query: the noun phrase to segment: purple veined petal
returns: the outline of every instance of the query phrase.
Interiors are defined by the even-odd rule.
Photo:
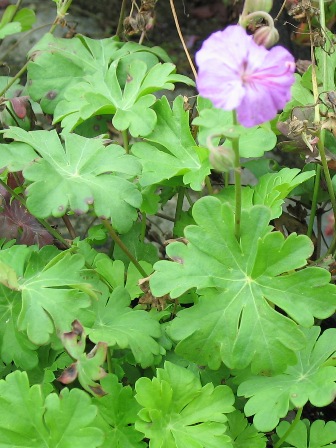
[[[212,65],[199,70],[198,76],[196,82],[197,88],[200,94],[206,98],[209,98],[214,104],[227,110],[231,110],[239,105],[244,95],[244,89],[242,81],[240,77],[225,66],[215,61]]]
[[[285,49],[281,47],[274,47],[271,51],[262,46],[258,46],[241,26],[228,26],[224,31],[217,32],[210,36],[203,44],[201,49],[196,55],[196,61],[199,68],[197,83],[198,90],[201,95],[211,100],[216,107],[226,110],[237,109],[239,122],[249,128],[274,118],[279,110],[283,108],[290,98],[290,88],[295,79],[294,74],[295,66],[293,56]]]
[[[206,72],[199,72],[197,80],[197,88],[200,95],[211,100],[214,106],[226,110],[233,110],[240,104],[245,93],[245,90],[240,79],[225,78],[223,75],[214,73],[211,71],[210,73]]]
[[[233,26],[229,26],[223,31],[219,31],[212,34],[209,38],[204,41],[200,50],[196,53],[195,58],[197,66],[201,69],[207,67],[210,69],[213,62],[215,60],[237,72],[238,67],[242,65],[243,61],[246,60],[251,39],[246,33],[244,29],[238,25]]]
[[[244,97],[237,109],[237,116],[239,123],[246,127],[252,127],[273,119],[276,115],[278,111],[278,107],[274,100],[273,96],[269,94],[268,90],[260,84],[255,84],[252,86],[248,86]]]

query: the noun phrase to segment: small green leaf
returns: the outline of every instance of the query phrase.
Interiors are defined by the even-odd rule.
[[[12,447],[33,448],[80,448],[84,446],[99,447],[103,442],[103,432],[94,426],[93,422],[97,414],[97,408],[93,406],[90,396],[77,388],[71,391],[64,389],[58,397],[54,392],[44,399],[40,386],[36,385],[29,387],[27,373],[16,371],[7,376],[6,380],[0,380],[0,405],[1,409],[0,430],[0,446],[6,448]]]
[[[21,8],[15,15],[13,19],[14,22],[16,22],[20,23],[21,27],[21,32],[23,32],[27,31],[31,29],[36,20],[35,12],[32,9],[28,8]]]
[[[119,65],[124,60],[120,59],[113,62],[110,66],[91,75],[86,77],[80,85],[75,85],[65,93],[64,98],[56,107],[54,117],[54,122],[61,122],[66,131],[70,131],[81,123],[94,115],[101,114],[115,114],[112,121],[116,129],[123,131],[128,129],[131,135],[135,137],[148,135],[152,132],[156,123],[156,114],[151,107],[157,99],[152,93],[163,89],[174,90],[174,82],[194,83],[188,78],[175,74],[176,67],[172,63],[157,64],[149,68],[145,62],[139,59],[132,60],[128,66],[126,79],[124,84],[118,72]]]
[[[37,253],[32,253],[23,278],[19,280],[22,297],[22,306],[17,323],[17,329],[26,331],[29,338],[32,342],[38,345],[46,344],[55,331],[69,331],[72,321],[82,313],[82,309],[88,308],[91,303],[89,296],[81,291],[91,287],[85,283],[81,270],[84,265],[84,259],[79,255],[71,255],[65,251],[60,257],[55,257],[52,262],[45,266],[43,257],[44,249]]]
[[[4,39],[7,36],[18,33],[20,32],[22,28],[20,23],[18,22],[13,22],[6,24],[0,28],[0,39]]]
[[[138,142],[132,146],[132,153],[139,158],[143,166],[143,171],[139,181],[142,186],[147,186],[161,182],[166,179],[170,179],[175,176],[179,176],[183,175],[183,181],[185,185],[190,185],[193,190],[201,190],[205,176],[210,173],[210,167],[208,159],[208,152],[205,148],[197,147],[194,139],[190,131],[189,122],[189,114],[183,109],[183,98],[180,96],[175,99],[171,110],[167,97],[163,97],[154,104],[153,108],[157,117],[157,123],[153,132],[146,136],[146,140],[153,143]]]
[[[220,135],[228,137],[234,137],[234,135],[230,135],[228,131],[233,124],[233,116],[231,110],[230,112],[210,107],[212,108],[201,108],[199,116],[193,120],[193,124],[199,127],[198,138],[200,144],[206,146],[207,144],[207,139],[213,135]],[[240,155],[243,157],[259,157],[263,155],[265,151],[270,151],[276,144],[276,135],[264,125],[250,128],[240,128],[239,149]],[[231,147],[230,139],[225,139],[225,146]],[[212,139],[215,145],[216,140]],[[219,137],[217,137],[217,142],[219,141]]]
[[[295,427],[285,440],[287,447],[304,448],[322,448],[335,447],[336,444],[331,442],[336,442],[336,422],[332,421],[326,422],[322,420],[314,420],[310,426],[310,421],[305,419],[298,422]],[[292,424],[286,421],[282,421],[276,429],[276,431],[279,437],[283,437]]]
[[[310,178],[314,177],[315,173],[314,171],[308,171],[300,173],[299,169],[284,168],[277,173],[270,173],[266,174],[259,179],[259,183],[254,187],[253,204],[260,204],[268,206],[272,212],[272,218],[276,218],[280,216],[282,212],[282,205],[285,198],[289,196],[290,192]]]
[[[140,407],[136,401],[132,390],[129,386],[125,387],[122,386],[115,375],[109,375],[101,380],[101,385],[107,393],[104,397],[100,397],[92,402],[98,407],[97,426],[105,432],[105,444],[102,445],[102,448],[120,447],[135,448],[143,448],[147,445],[142,441],[143,437],[142,433],[135,430],[134,425]]]
[[[254,415],[254,424],[260,431],[269,431],[276,427],[280,418],[285,417],[291,407],[301,408],[309,401],[313,406],[322,407],[333,402],[336,394],[336,367],[323,364],[336,355],[336,329],[328,329],[319,337],[320,327],[314,327],[310,329],[302,329],[307,339],[306,346],[297,353],[297,363],[287,368],[284,373],[272,377],[262,376],[253,376],[249,379],[243,381],[238,388],[238,394],[249,399],[245,407],[245,416]]]
[[[0,350],[1,360],[8,364],[10,364],[13,360],[17,367],[28,370],[33,368],[38,364],[38,359],[36,351],[38,347],[29,340],[25,332],[19,331],[17,324],[18,318],[21,310],[22,304],[21,296],[19,292],[13,291],[0,285]]]
[[[153,364],[155,356],[165,353],[161,346],[154,340],[160,337],[161,331],[159,323],[151,317],[150,313],[140,310],[134,310],[129,307],[130,302],[130,298],[126,290],[122,287],[116,287],[109,299],[102,297],[99,301],[96,321],[92,327],[87,331],[91,340],[96,343],[100,341],[105,342],[112,348],[117,347],[121,349],[129,348],[132,352],[135,360],[143,366],[147,367]]]
[[[146,437],[150,439],[149,447],[176,448],[194,447],[199,448],[233,448],[230,439],[225,433],[227,427],[225,423],[227,419],[226,414],[233,411],[234,398],[231,389],[227,386],[217,386],[216,388],[210,383],[202,387],[200,380],[190,371],[166,361],[163,369],[157,369],[157,376],[152,379],[142,377],[136,383],[136,399],[143,409],[137,414],[139,418],[134,425],[136,429],[144,433]]]
[[[249,424],[243,413],[237,410],[227,415],[228,421],[228,427],[227,434],[231,437],[233,444],[233,448],[265,448],[267,442],[266,438],[264,434],[258,432],[254,426]]]

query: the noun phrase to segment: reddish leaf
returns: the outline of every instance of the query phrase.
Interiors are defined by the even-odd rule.
[[[3,199],[2,208],[0,215],[0,237],[10,240],[15,238],[19,244],[32,245],[36,244],[40,247],[51,244],[53,244],[53,238],[26,209],[19,201],[15,200],[9,203],[6,196]]]

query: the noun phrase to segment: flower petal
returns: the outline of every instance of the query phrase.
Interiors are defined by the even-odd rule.
[[[278,110],[282,109],[290,98],[290,88],[294,81],[294,74],[295,66],[293,56],[285,49],[281,47],[275,47],[269,51],[265,47],[257,45],[241,26],[228,26],[224,31],[219,31],[210,36],[203,44],[196,56],[196,61],[199,68],[197,83],[198,90],[201,95],[211,100],[216,107],[226,110],[237,109],[239,121],[245,126],[250,127],[272,119],[276,116]]]

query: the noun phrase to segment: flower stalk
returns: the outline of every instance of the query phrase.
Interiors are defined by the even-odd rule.
[[[241,188],[242,190],[241,183],[241,171],[239,149],[239,138],[232,138],[232,147],[234,151],[235,156],[234,169],[235,195],[235,236],[238,242],[240,242],[241,224]],[[233,124],[237,126],[237,120],[236,113],[237,112],[233,111]]]

